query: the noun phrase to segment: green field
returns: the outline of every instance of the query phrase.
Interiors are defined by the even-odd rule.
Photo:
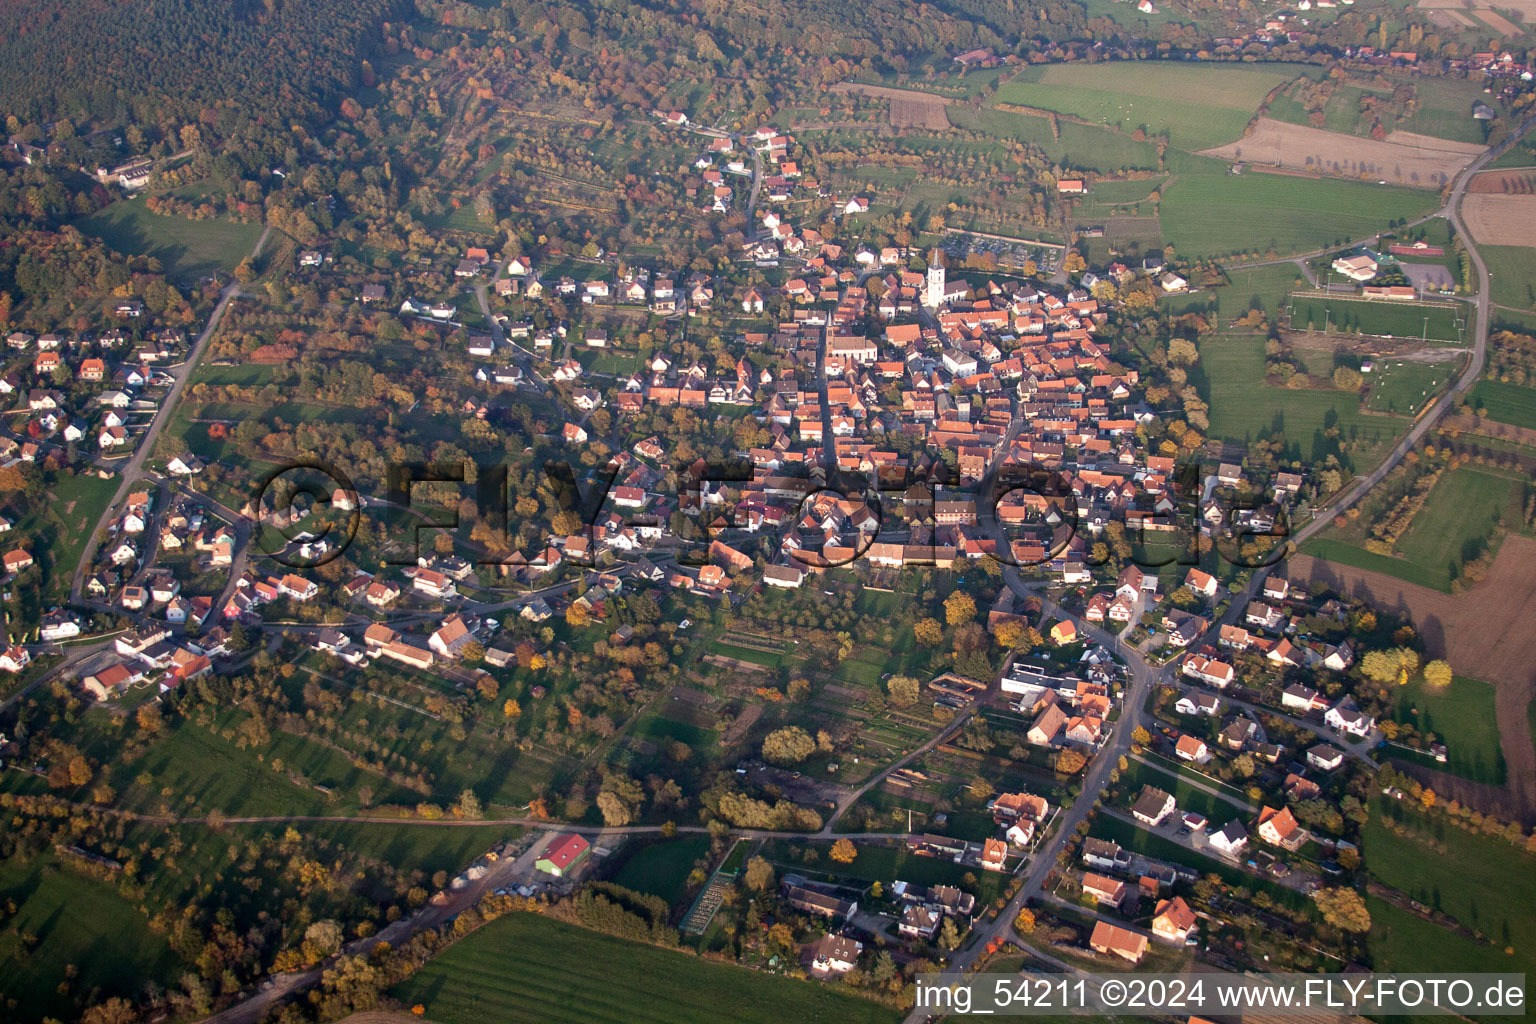
[[[1491,278],[1491,295],[1494,303],[1520,310],[1536,309],[1536,247],[1480,245],[1476,248],[1488,267]]]
[[[1471,834],[1440,819],[1427,817],[1396,801],[1379,798],[1373,802],[1372,815],[1361,836],[1365,863],[1373,876],[1425,904],[1454,916],[1464,926],[1481,931],[1492,943],[1483,947],[1402,912],[1385,915],[1376,922],[1379,928],[1399,927],[1422,940],[1413,943],[1397,936],[1372,935],[1372,946],[1378,954],[1377,969],[1536,971],[1536,888],[1516,880],[1530,878],[1536,868],[1531,856],[1500,839]],[[1401,822],[1413,833],[1405,838],[1385,828],[1382,817]],[[1506,945],[1514,947],[1513,956],[1503,952]]]
[[[1234,175],[1223,173],[1180,173],[1165,189],[1160,214],[1164,237],[1184,257],[1275,251],[1280,254],[1304,252],[1373,236],[1395,218],[1418,218],[1435,206],[1439,196],[1421,190],[1348,181],[1256,172]]]
[[[1210,436],[1240,442],[1283,431],[1292,445],[1298,446],[1301,457],[1318,457],[1329,449],[1326,431],[1336,427],[1345,439],[1352,439],[1371,449],[1392,441],[1408,423],[1405,417],[1363,414],[1357,395],[1332,389],[1306,390],[1264,385],[1265,355],[1262,337],[1217,337],[1201,344],[1199,367],[1206,381],[1205,395],[1210,405]]]
[[[787,1020],[833,1024],[869,1024],[898,1021],[898,1012],[848,994],[831,985],[787,979],[595,933],[535,915],[518,913],[493,921],[446,950],[390,993],[407,1006],[423,1004],[426,1018],[438,1024],[483,1024],[487,1021],[550,1024],[588,1024],[644,1022],[659,1024],[710,1024],[722,1020],[752,1024],[776,1024]]]
[[[1529,429],[1536,429],[1536,388],[1497,381],[1484,380],[1478,382],[1471,391],[1470,402],[1474,409],[1486,409],[1487,418],[1500,422]]]
[[[1436,398],[1449,381],[1455,377],[1456,364],[1391,361],[1381,361],[1366,379],[1370,386],[1367,408],[1373,411],[1413,415]]]
[[[0,902],[13,899],[19,908],[14,916],[8,916],[0,936],[0,997],[18,1001],[4,1016],[8,1021],[39,1020],[50,1016],[72,1020],[80,1014],[74,999],[100,989],[96,1003],[112,995],[137,996],[146,981],[171,982],[178,962],[164,937],[151,932],[143,915],[109,885],[74,874],[50,856],[29,861],[11,860],[0,866]],[[67,965],[80,972],[62,994]],[[21,935],[36,936],[36,945],[25,952]]]
[[[1283,72],[1255,68],[1148,62],[1096,64],[1069,64],[1031,68],[997,90],[997,102],[1047,109],[1129,132],[1141,127],[1152,135],[1167,134],[1172,145],[1192,151],[1214,147],[1237,140],[1267,93],[1289,77]]]
[[[711,843],[707,836],[691,836],[666,842],[657,843],[640,848],[627,858],[614,877],[615,883],[636,891],[654,894],[666,900],[669,904],[677,902],[685,892],[687,879],[697,861],[707,857]]]
[[[1450,304],[1401,303],[1385,300],[1346,299],[1319,292],[1298,292],[1289,297],[1289,325],[1293,330],[1322,332],[1326,324],[1329,333],[1357,334],[1454,342],[1460,340],[1459,321],[1463,313],[1462,307]]]
[[[1520,479],[1467,465],[1445,473],[1431,491],[1427,501],[1397,542],[1397,556],[1375,554],[1341,537],[1335,529],[1302,545],[1305,554],[1393,576],[1404,581],[1448,592],[1463,563],[1484,551],[1502,517],[1524,499]]]
[[[1413,758],[1416,762],[1443,769],[1472,780],[1503,786],[1506,776],[1498,731],[1494,687],[1478,680],[1456,676],[1445,691],[1438,693],[1426,689],[1421,675],[1413,678],[1400,690],[1393,719],[1412,724],[1422,733],[1432,732],[1447,745],[1447,763],[1440,766],[1428,758]]]
[[[960,105],[948,107],[949,120],[957,126],[1005,139],[1016,140],[1038,146],[1050,160],[1064,167],[1110,173],[1132,170],[1155,170],[1159,167],[1156,148],[1152,143],[1134,141],[1128,134],[1119,134],[1103,128],[1071,122],[1058,122],[1059,137],[1053,136],[1050,120],[1045,117]]]
[[[75,224],[82,232],[99,238],[116,250],[131,255],[148,255],[160,260],[168,276],[176,280],[194,279],[220,271],[229,272],[252,251],[262,231],[260,224],[244,224],[222,219],[194,220],[178,217],[160,216],[147,211],[143,197],[116,202]]]

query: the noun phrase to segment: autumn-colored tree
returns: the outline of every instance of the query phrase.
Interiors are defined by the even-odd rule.
[[[770,732],[764,739],[761,750],[764,760],[776,764],[794,764],[804,760],[816,751],[816,740],[804,730],[796,726],[788,726]]]
[[[1370,931],[1371,917],[1360,894],[1355,889],[1344,887],[1319,888],[1313,895],[1314,902],[1322,912],[1326,922],[1343,931],[1354,933],[1364,933]]]
[[[522,711],[519,703],[516,699],[510,698],[503,703],[503,715],[509,719],[519,717]]]
[[[759,856],[754,856],[748,860],[745,872],[745,880],[748,887],[756,892],[763,892],[772,887],[774,878],[774,870],[770,862]]]
[[[857,858],[858,852],[854,844],[847,837],[836,840],[830,851],[829,855],[832,860],[844,864],[850,864]]]
[[[1453,677],[1453,670],[1446,660],[1437,659],[1428,663],[1424,668],[1423,673],[1426,685],[1435,690],[1444,690],[1451,684]]]
[[[887,684],[892,704],[899,708],[909,707],[917,703],[920,695],[920,682],[916,678],[903,675],[896,675],[891,678]]]
[[[945,610],[946,620],[950,626],[958,626],[974,619],[976,612],[976,606],[974,601],[969,595],[959,591],[954,591],[945,599]]]
[[[943,638],[942,627],[936,619],[930,618],[924,618],[917,621],[914,625],[914,635],[917,641],[926,646],[936,646],[942,642]]]
[[[1020,909],[1014,920],[1013,926],[1015,931],[1022,935],[1032,934],[1036,925],[1036,919],[1033,911],[1026,907]]]
[[[1075,774],[1083,768],[1087,760],[1085,755],[1080,751],[1069,749],[1057,753],[1055,765],[1057,772],[1068,775]]]

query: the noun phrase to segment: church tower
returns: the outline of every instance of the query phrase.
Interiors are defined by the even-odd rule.
[[[946,284],[946,276],[943,252],[935,246],[929,256],[923,305],[936,310],[943,304]]]

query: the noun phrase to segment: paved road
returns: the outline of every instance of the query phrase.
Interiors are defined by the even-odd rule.
[[[151,453],[160,433],[171,419],[176,405],[202,354],[231,302],[241,294],[239,282],[233,282],[224,288],[204,330],[197,336],[181,366],[170,368],[173,382],[129,460],[121,466],[119,487],[90,533],[72,581],[70,599],[72,603],[79,603],[84,574],[94,561],[100,536],[110,522],[116,509],[139,479],[145,462]],[[252,252],[253,258],[259,255],[271,231],[269,226],[263,230]]]

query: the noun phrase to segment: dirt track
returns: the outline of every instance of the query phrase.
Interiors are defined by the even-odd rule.
[[[1368,599],[1378,607],[1410,616],[1432,656],[1444,656],[1459,673],[1494,684],[1499,730],[1508,777],[1507,792],[1527,824],[1536,822],[1536,751],[1526,710],[1536,692],[1536,631],[1529,626],[1529,610],[1536,606],[1536,539],[1510,536],[1505,539],[1486,578],[1469,591],[1455,596],[1404,582],[1391,577],[1298,554],[1289,559],[1289,578],[1300,583],[1320,581],[1349,596]]]
[[[1368,178],[1421,187],[1440,187],[1484,150],[1483,146],[1449,141],[1406,132],[1393,132],[1381,141],[1262,117],[1249,135],[1229,145],[1204,151],[1202,155],[1352,178]]]

